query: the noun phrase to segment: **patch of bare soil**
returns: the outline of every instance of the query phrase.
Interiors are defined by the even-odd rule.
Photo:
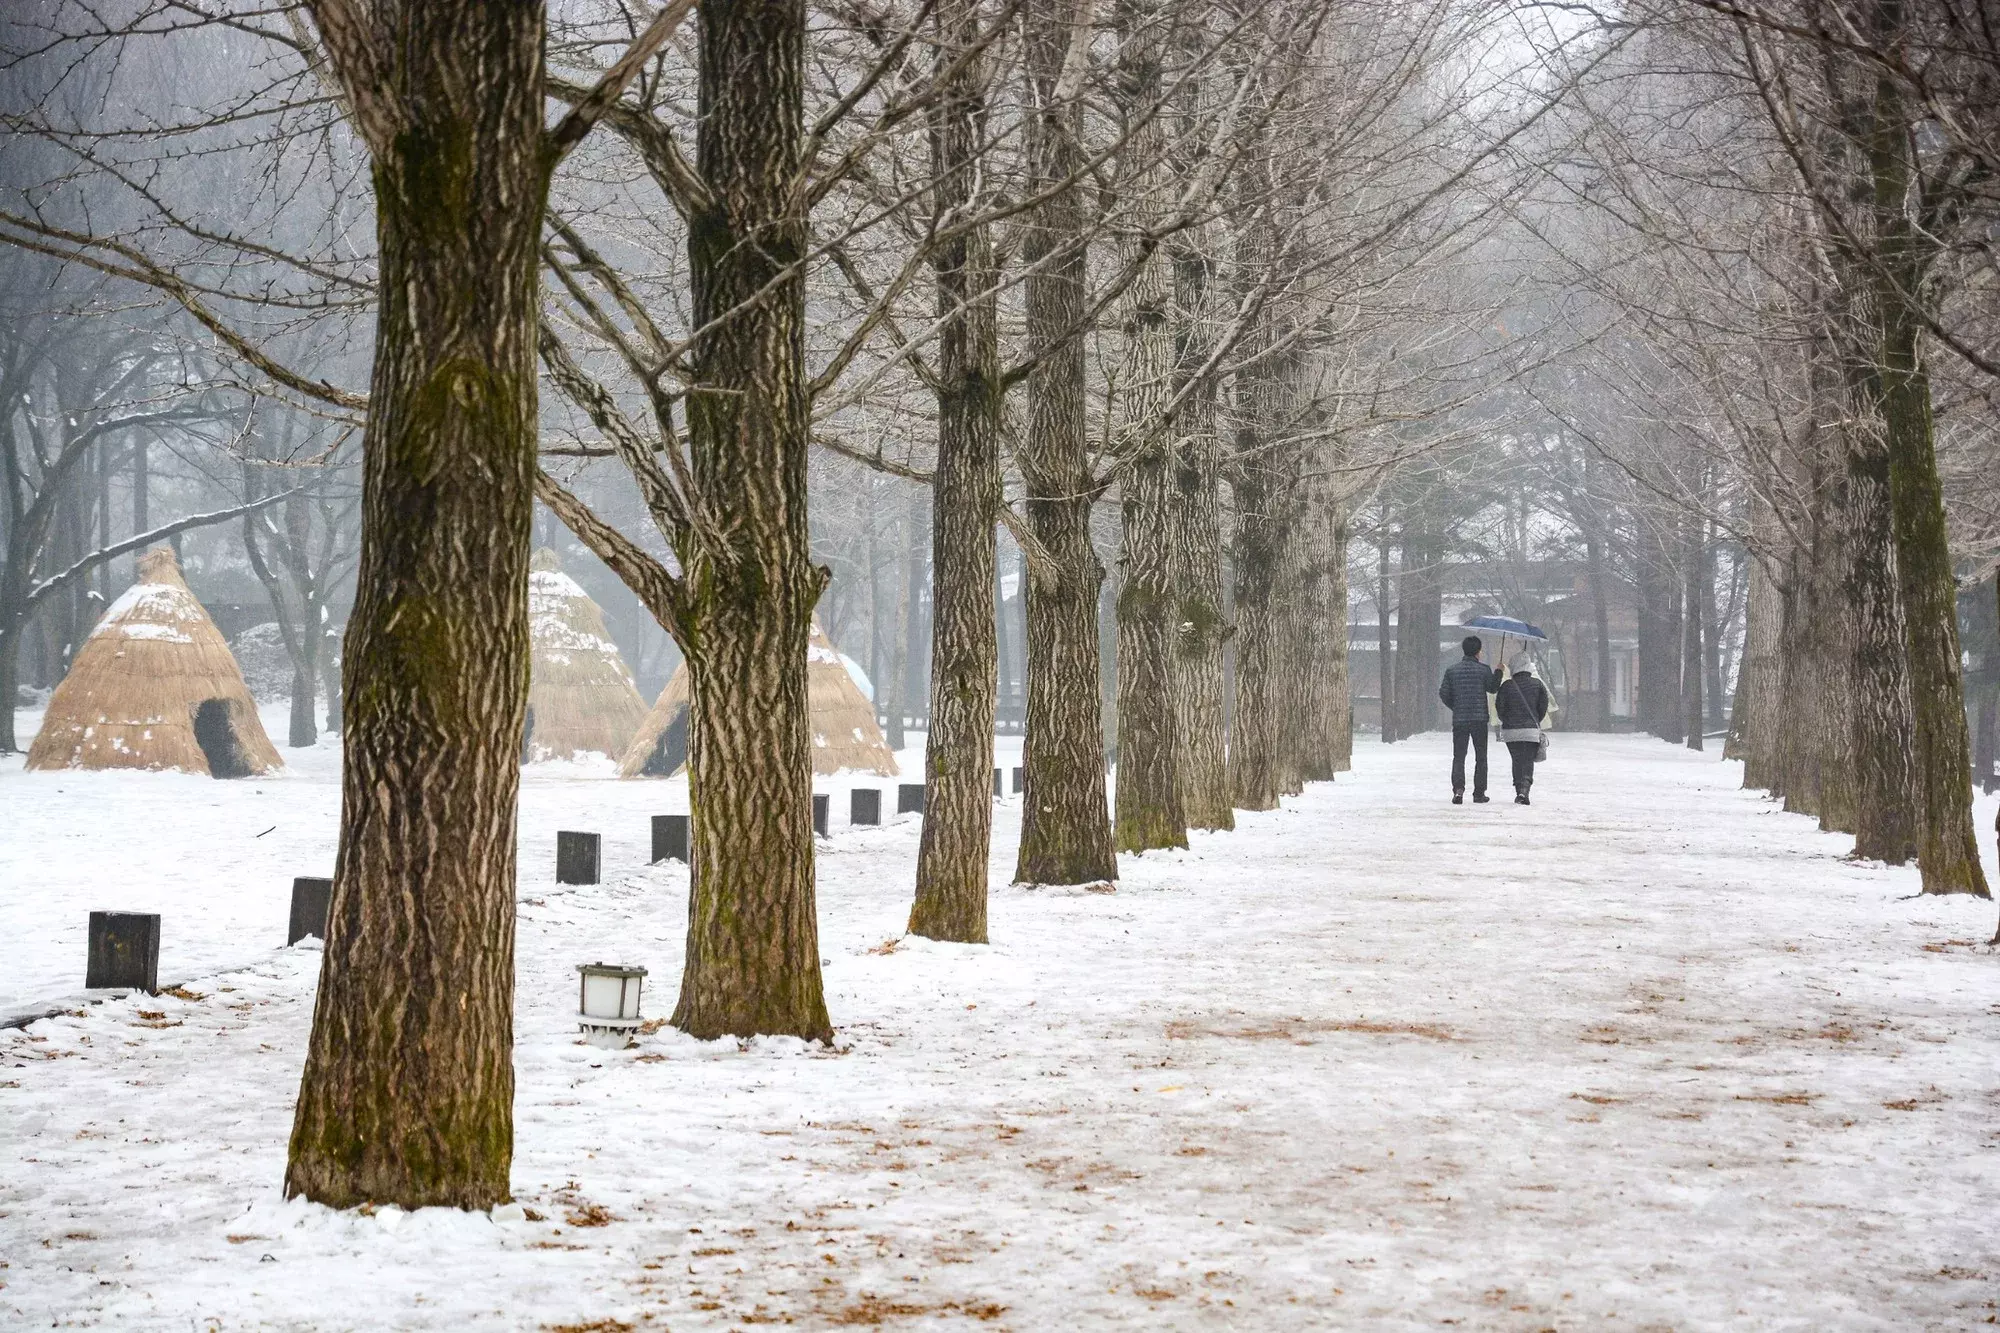
[[[1359,1019],[1345,1020],[1309,1019],[1293,1017],[1237,1027],[1211,1027],[1187,1020],[1171,1022],[1164,1029],[1168,1038],[1184,1040],[1205,1037],[1242,1040],[1300,1040],[1309,1035],[1337,1032],[1390,1036],[1413,1036],[1445,1042],[1461,1040],[1459,1036],[1446,1027],[1436,1024]]]
[[[827,1321],[836,1326],[881,1326],[893,1320],[951,1315],[987,1322],[999,1318],[1008,1308],[997,1303],[948,1301],[930,1302],[900,1301],[864,1294],[855,1302],[826,1313]]]

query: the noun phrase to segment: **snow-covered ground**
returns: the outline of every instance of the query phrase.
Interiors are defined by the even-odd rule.
[[[697,1043],[665,1029],[616,1054],[575,1043],[573,963],[600,958],[649,966],[648,1013],[670,1009],[685,922],[685,872],[645,866],[647,814],[684,807],[679,784],[601,781],[580,770],[531,772],[523,794],[514,1190],[527,1215],[339,1214],[278,1198],[319,953],[280,949],[290,877],[331,867],[337,751],[289,752],[285,777],[228,784],[166,775],[0,775],[0,1008],[76,990],[90,906],[149,907],[165,913],[162,968],[186,993],[111,1002],[0,1035],[0,1325],[143,1329],[953,1327],[1011,1328],[1962,1329],[2000,1314],[2000,969],[1992,903],[1914,898],[1915,872],[1843,863],[1848,843],[1737,789],[1738,768],[1646,739],[1563,735],[1531,807],[1446,805],[1441,738],[1359,747],[1357,772],[1179,853],[1127,859],[1115,894],[1008,888],[1019,801],[1000,807],[990,947],[942,946],[902,937],[918,824],[849,831],[841,795],[820,861],[820,917],[835,1049],[781,1041]],[[556,828],[601,829],[608,882],[571,891],[551,882]]]

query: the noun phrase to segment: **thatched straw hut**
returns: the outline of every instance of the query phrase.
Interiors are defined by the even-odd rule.
[[[532,659],[528,717],[523,752],[524,762],[572,758],[592,752],[615,758],[623,753],[646,713],[645,703],[605,626],[602,611],[576,582],[563,573],[556,553],[544,547],[533,559],[528,589]]]
[[[138,581],[113,603],[85,641],[66,676],[52,693],[43,724],[25,762],[28,769],[176,769],[223,778],[251,776],[282,768],[282,761],[263,729],[252,698],[224,638],[185,583],[172,549],[161,545],[138,560]]]
[[[831,774],[846,770],[893,776],[899,772],[894,753],[884,741],[873,709],[836,650],[815,619],[807,650],[809,699],[815,773]],[[685,662],[668,683],[625,752],[619,771],[621,777],[668,777],[682,769],[687,756],[688,678]]]

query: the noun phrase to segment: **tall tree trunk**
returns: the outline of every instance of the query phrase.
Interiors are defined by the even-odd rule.
[[[1396,680],[1391,603],[1393,585],[1391,575],[1391,537],[1385,508],[1378,544],[1378,561],[1375,596],[1378,635],[1377,650],[1380,737],[1384,744],[1397,740],[1395,693]]]
[[[912,494],[909,513],[909,549],[903,620],[904,641],[898,659],[901,673],[899,692],[906,711],[914,718],[918,715],[920,702],[928,701],[927,649],[931,618],[926,612],[926,593],[931,573],[929,563],[933,540],[931,492],[920,490]]]
[[[19,660],[20,632],[17,624],[11,622],[4,610],[0,610],[0,754],[15,753],[19,748],[16,731],[16,714],[19,684]]]
[[[1974,747],[1974,769],[1979,790],[1990,795],[1996,788],[1995,762],[2000,746],[1996,746],[1996,739],[2000,737],[2000,719],[1996,719],[1996,692],[1988,682],[1978,693]]]
[[[1683,519],[1688,533],[1683,551],[1685,589],[1683,599],[1682,700],[1687,749],[1703,751],[1705,713],[1703,688],[1704,668],[1702,632],[1708,617],[1707,606],[1713,601],[1712,588],[1705,584],[1706,552],[1700,537],[1702,519],[1690,514]]]
[[[1971,814],[1970,757],[1965,715],[1956,614],[1956,590],[1933,446],[1929,382],[1917,349],[1918,331],[1906,315],[1897,314],[1884,341],[1882,407],[1888,444],[1897,570],[1902,593],[1915,738],[1913,760],[1919,804],[1916,832],[1924,892],[1990,895],[1980,863]]]
[[[1032,0],[1024,15],[1026,63],[1035,109],[1028,125],[1029,193],[1047,194],[1028,223],[1023,259],[1034,270],[1024,285],[1028,342],[1036,359],[1030,376],[1027,431],[1018,454],[1027,524],[1042,552],[1032,564],[1028,606],[1028,684],[1024,814],[1015,878],[1023,883],[1070,884],[1115,880],[1117,871],[1106,791],[1097,613],[1103,570],[1091,540],[1090,515],[1099,487],[1089,468],[1083,328],[1087,243],[1080,199],[1075,187],[1054,188],[1079,169],[1079,110],[1071,89],[1058,87],[1070,45],[1085,38],[1086,20],[1074,0]]]
[[[1001,494],[999,445],[1002,398],[994,266],[986,230],[980,225],[959,233],[932,252],[940,330],[937,357],[937,461],[934,474],[933,639],[925,807],[909,932],[936,939],[984,944],[987,938],[987,894],[992,805],[989,777],[993,754],[997,652],[995,517]],[[975,209],[979,155],[985,137],[984,61],[961,64],[930,113],[934,219],[941,232]],[[941,74],[979,39],[978,0],[945,0],[937,12],[937,69]]]
[[[1704,717],[1705,728],[1711,732],[1723,729],[1725,722],[1723,703],[1725,696],[1723,663],[1726,628],[1733,621],[1740,579],[1740,566],[1734,570],[1725,606],[1718,608],[1715,597],[1718,569],[1716,526],[1712,519],[1704,521],[1702,581],[1711,594],[1703,606],[1703,664],[1705,712]]]
[[[811,561],[806,494],[810,417],[804,365],[806,220],[796,176],[801,167],[806,14],[803,0],[724,0],[701,9],[697,169],[710,194],[709,207],[689,219],[688,236],[693,326],[709,330],[695,341],[686,429],[695,487],[714,517],[704,538],[679,551],[688,604],[686,654],[691,686],[689,753],[692,887],[686,963],[673,1024],[699,1038],[774,1034],[829,1040],[816,925],[807,654],[812,615],[827,575]]]
[[[1146,444],[1146,455],[1126,469],[1123,494],[1124,576],[1118,599],[1117,756],[1115,845],[1121,852],[1187,846],[1187,822],[1181,798],[1178,737],[1180,713],[1175,667],[1175,581],[1173,575],[1173,540],[1164,441]]]
[[[1178,783],[1186,824],[1195,829],[1228,830],[1234,827],[1225,756],[1224,644],[1229,634],[1223,594],[1216,397],[1213,381],[1205,378],[1188,393],[1175,425],[1168,502],[1172,509],[1176,626],[1172,660],[1177,708]],[[1185,232],[1173,250],[1174,300],[1172,308],[1176,354],[1176,392],[1200,371],[1212,350],[1205,336],[1210,258]]]
[[[1167,260],[1148,238],[1127,243],[1125,259],[1138,270],[1125,295],[1118,453],[1124,464],[1121,494],[1122,569],[1117,604],[1115,848],[1121,852],[1187,846],[1187,826],[1180,789],[1177,680],[1174,668],[1177,590],[1169,428],[1163,414],[1173,386],[1176,351],[1168,310],[1172,292]],[[1163,32],[1159,14],[1149,0],[1123,0],[1117,11],[1122,40],[1116,92],[1127,134],[1125,157],[1138,166],[1129,175],[1131,221],[1149,230],[1161,222],[1166,176],[1164,123],[1156,108],[1162,93]]]
[[[396,99],[396,129],[372,138],[380,276],[372,386],[363,451],[362,543],[346,664],[351,720],[343,753],[342,822],[317,1001],[291,1140],[285,1192],[341,1208],[371,1201],[484,1209],[509,1197],[518,751],[528,685],[526,584],[537,435],[537,255],[548,168],[543,128],[543,6],[437,1],[378,7],[381,98]]]
[[[1422,504],[1417,505],[1406,522],[1402,539],[1403,564],[1399,580],[1397,661],[1396,665],[1397,739],[1432,731],[1438,684],[1442,673],[1441,649],[1442,593],[1439,565],[1441,558],[1439,539]]]
[[[1284,789],[1288,731],[1299,723],[1286,709],[1286,623],[1282,582],[1287,569],[1293,497],[1282,456],[1286,448],[1270,438],[1279,427],[1280,370],[1271,357],[1239,375],[1237,412],[1242,422],[1236,433],[1232,477],[1236,522],[1232,559],[1235,618],[1235,703],[1228,758],[1233,805],[1242,810],[1274,810]]]
[[[326,698],[325,730],[338,735],[342,731],[344,719],[344,697],[341,679],[344,637],[329,628],[324,634],[319,660],[322,680],[321,687]]]
[[[1988,795],[1996,789],[1995,761],[2000,757],[2000,600],[1988,592],[1989,587],[2000,594],[2000,570],[1996,570],[1968,593],[1977,613],[1975,620],[1977,673],[1968,675],[1968,688],[1976,697],[1973,767],[1977,787]]]
[[[1640,726],[1658,739],[1684,741],[1684,720],[1679,704],[1682,696],[1679,678],[1682,633],[1678,610],[1678,590],[1671,542],[1660,521],[1642,518],[1637,539],[1636,577],[1639,678],[1636,684],[1636,714]]]
[[[1784,713],[1777,723],[1779,781],[1775,790],[1786,811],[1817,816],[1821,809],[1821,762],[1825,750],[1814,730],[1823,717],[1824,666],[1813,618],[1821,609],[1813,591],[1814,580],[1810,545],[1794,551],[1784,584],[1785,602],[1780,656],[1782,680],[1778,691]]]
[[[1108,776],[1117,769],[1119,762],[1117,751],[1118,729],[1117,705],[1118,601],[1124,585],[1117,566],[1118,541],[1114,541],[1110,548],[1098,547],[1096,552],[1101,566],[1107,571],[1099,589],[1097,615],[1099,674],[1100,726]]]
[[[1854,765],[1856,857],[1903,865],[1916,851],[1910,797],[1913,777],[1910,764],[1913,743],[1905,625],[1897,582],[1888,458],[1881,432],[1866,419],[1853,422],[1840,432],[1846,443],[1846,528],[1851,549],[1843,600],[1851,608],[1855,634],[1851,647],[1852,751]]]
[[[1336,630],[1344,631],[1344,616],[1336,616],[1331,601],[1336,538],[1340,527],[1322,459],[1315,456],[1304,460],[1311,473],[1300,481],[1300,523],[1294,539],[1296,577],[1289,644],[1299,726],[1295,728],[1290,773],[1300,783],[1333,780],[1336,771],[1337,733],[1335,667]]]
[[[317,742],[317,728],[315,714],[317,673],[295,663],[290,692],[288,726],[288,746],[292,748],[312,747]]]
[[[1595,656],[1597,707],[1594,725],[1598,731],[1612,731],[1613,666],[1609,620],[1609,580],[1606,573],[1601,533],[1594,523],[1585,532],[1587,578],[1592,600],[1593,647]]]
[[[1852,833],[1855,829],[1858,793],[1854,748],[1855,685],[1852,675],[1852,656],[1859,632],[1857,611],[1846,595],[1856,553],[1848,523],[1846,469],[1837,424],[1846,405],[1837,388],[1823,392],[1824,428],[1815,431],[1818,475],[1826,480],[1816,492],[1805,639],[1812,657],[1809,709],[1798,717],[1816,753],[1813,763],[1815,812],[1826,830]]]
[[[1954,574],[1935,456],[1931,388],[1920,345],[1923,329],[1909,305],[1924,283],[1919,239],[1906,213],[1911,151],[1903,116],[1892,114],[1901,97],[1887,74],[1877,90],[1878,129],[1871,150],[1878,219],[1878,263],[1872,267],[1880,329],[1878,406],[1886,444],[1897,570],[1902,596],[1914,729],[1914,786],[1918,799],[1916,834],[1923,892],[1989,895],[1971,816],[1970,754],[1964,708]]]
[[[1314,756],[1326,741],[1323,724],[1323,680],[1315,669],[1315,659],[1323,661],[1323,643],[1314,624],[1324,590],[1318,560],[1314,486],[1303,477],[1303,449],[1287,450],[1290,503],[1274,619],[1278,634],[1274,656],[1278,667],[1278,715],[1297,719],[1294,726],[1276,731],[1277,787],[1281,795],[1302,795],[1308,775],[1321,764]],[[1289,416],[1281,428],[1295,432],[1302,424]],[[1297,394],[1287,393],[1287,402],[1297,402]],[[1294,371],[1294,363],[1288,358],[1287,371]]]
[[[1350,666],[1348,557],[1351,539],[1351,514],[1346,501],[1336,500],[1329,505],[1326,520],[1329,526],[1329,565],[1325,598],[1327,617],[1322,627],[1326,637],[1326,658],[1331,734],[1330,756],[1333,773],[1351,771],[1353,751],[1353,716]]]
[[[1781,635],[1783,623],[1783,593],[1770,572],[1770,563],[1777,557],[1767,550],[1752,550],[1747,590],[1744,647],[1739,671],[1738,703],[1731,718],[1731,740],[1744,764],[1744,787],[1778,791],[1781,785],[1776,760],[1778,737],[1784,714],[1781,704]],[[1758,525],[1753,517],[1753,527],[1764,526],[1775,530],[1775,524]]]
[[[316,618],[317,603],[293,580],[293,587],[300,603],[295,625],[291,598],[259,535],[265,515],[245,514],[242,532],[245,552],[257,578],[266,591],[281,640],[293,667],[289,704],[288,745],[293,748],[311,747],[317,740],[314,707],[318,680],[317,655],[321,643]],[[299,567],[299,546],[305,534],[295,528],[305,521],[303,505],[295,498],[285,504],[287,523],[286,541],[295,548],[283,553],[279,564],[294,574]],[[254,468],[246,463],[241,469],[247,494],[259,485]]]

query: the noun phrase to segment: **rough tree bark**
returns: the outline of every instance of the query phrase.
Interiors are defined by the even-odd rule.
[[[1187,846],[1187,826],[1180,788],[1177,673],[1174,668],[1176,611],[1175,517],[1171,500],[1169,423],[1163,420],[1177,361],[1169,319],[1171,284],[1167,256],[1154,253],[1149,236],[1126,242],[1126,259],[1137,271],[1124,296],[1119,435],[1115,447],[1121,461],[1122,575],[1117,600],[1116,747],[1117,771],[1114,843],[1119,852]],[[1162,93],[1164,35],[1157,7],[1145,0],[1123,0],[1117,14],[1123,41],[1115,86],[1127,133],[1125,159],[1138,165],[1126,181],[1131,224],[1143,230],[1158,225],[1167,181],[1163,121],[1156,109]]]
[[[937,359],[937,458],[933,481],[933,637],[925,809],[909,932],[936,939],[984,944],[987,938],[987,890],[992,808],[990,782],[996,701],[996,514],[1000,499],[999,443],[1002,396],[994,265],[986,229],[982,224],[958,232],[931,251],[938,317],[948,321],[939,333]],[[978,170],[986,120],[984,60],[961,63],[930,112],[933,224],[943,233],[977,209]],[[937,70],[946,72],[979,37],[978,0],[944,0],[937,12]]]
[[[1908,214],[1912,142],[1895,79],[1884,73],[1877,84],[1876,127],[1869,146],[1877,224],[1877,262],[1870,267],[1877,321],[1877,408],[1884,428],[1897,570],[1902,596],[1915,741],[1913,764],[1919,802],[1916,831],[1923,892],[1989,895],[1971,815],[1970,754],[1965,716],[1953,565],[1935,454],[1931,388],[1921,349],[1922,325],[1911,305],[1925,282],[1925,248],[1936,243],[1919,234]]]
[[[512,1019],[517,762],[527,689],[526,575],[537,435],[537,246],[551,158],[543,126],[543,8],[536,0],[381,4],[364,13],[334,0],[312,8],[373,159],[380,275],[372,387],[363,453],[363,541],[345,659],[348,704],[340,839],[316,1009],[292,1133],[285,1191],[340,1208],[368,1202],[484,1208],[508,1198],[512,1142]]]
[[[1856,857],[1903,865],[1916,852],[1910,802],[1912,742],[1906,631],[1896,579],[1888,457],[1883,437],[1872,420],[1853,421],[1841,432],[1846,442],[1845,523],[1853,557],[1847,562],[1844,600],[1851,608],[1855,634],[1851,649],[1853,720],[1850,747],[1854,765]]]
[[[1103,569],[1090,538],[1090,512],[1099,486],[1090,469],[1087,440],[1084,317],[1087,238],[1077,189],[1054,187],[1075,174],[1080,158],[1080,107],[1066,77],[1071,49],[1086,42],[1090,25],[1074,0],[1031,0],[1024,13],[1026,71],[1032,107],[1028,129],[1028,193],[1047,193],[1028,220],[1022,255],[1033,270],[1024,287],[1030,356],[1028,427],[1018,453],[1027,527],[1040,549],[1030,563],[1024,813],[1015,880],[1026,883],[1069,884],[1115,880],[1117,871],[1105,785],[1097,611]]]
[[[1287,731],[1298,724],[1284,709],[1284,593],[1280,586],[1286,562],[1293,499],[1284,459],[1285,447],[1263,437],[1277,417],[1278,368],[1268,355],[1238,377],[1240,425],[1235,433],[1231,477],[1236,523],[1232,554],[1235,619],[1234,706],[1228,760],[1233,805],[1244,810],[1275,810],[1284,787],[1284,751],[1288,748]]]
[[[1225,756],[1224,646],[1229,634],[1223,602],[1216,395],[1213,381],[1205,378],[1186,395],[1174,426],[1168,501],[1172,511],[1175,593],[1174,687],[1178,703],[1178,783],[1186,825],[1195,829],[1228,830],[1234,827]],[[1210,260],[1195,229],[1186,229],[1171,242],[1174,291],[1172,313],[1176,358],[1176,393],[1204,366],[1212,350],[1206,332]]]
[[[1286,713],[1284,582],[1296,509],[1294,447],[1281,437],[1289,432],[1286,355],[1281,349],[1278,313],[1271,301],[1259,303],[1238,350],[1244,364],[1234,377],[1232,446],[1228,464],[1235,523],[1231,552],[1234,634],[1233,689],[1228,764],[1232,804],[1241,810],[1276,809],[1285,784],[1290,731],[1298,721]],[[1247,282],[1257,281],[1278,262],[1277,223],[1266,203],[1241,222],[1236,237],[1236,266]],[[1267,201],[1271,193],[1265,136],[1259,135],[1243,175],[1245,196]]]
[[[1296,721],[1286,733],[1279,784],[1285,794],[1301,794],[1307,782],[1331,780],[1333,739],[1327,594],[1330,527],[1326,511],[1328,495],[1324,477],[1317,475],[1307,449],[1297,450],[1294,521],[1283,582],[1286,592],[1283,604],[1283,710]],[[1294,431],[1311,429],[1309,418],[1291,423]]]
[[[1744,761],[1744,787],[1778,792],[1781,784],[1776,761],[1778,730],[1782,723],[1780,639],[1783,622],[1783,595],[1769,568],[1783,557],[1761,541],[1753,546],[1746,601],[1745,639],[1739,674],[1739,705],[1731,719],[1731,749],[1725,752]],[[1753,534],[1767,533],[1774,539],[1777,535],[1776,524],[1753,516]]]
[[[1326,519],[1329,525],[1329,571],[1325,597],[1327,617],[1322,627],[1326,635],[1326,657],[1331,731],[1330,756],[1333,773],[1351,771],[1353,751],[1353,715],[1348,622],[1349,580],[1347,565],[1352,533],[1351,513],[1347,502],[1338,500],[1330,504]]]
[[[1825,426],[1815,432],[1815,469],[1824,482],[1813,492],[1812,543],[1804,601],[1806,618],[1799,641],[1810,657],[1804,668],[1809,685],[1795,719],[1805,733],[1804,745],[1811,749],[1812,784],[1799,792],[1802,812],[1816,814],[1827,831],[1854,832],[1857,807],[1855,756],[1853,652],[1859,630],[1856,611],[1846,594],[1856,552],[1847,523],[1847,477],[1838,422],[1846,405],[1837,388],[1822,389]]]
[[[1377,645],[1378,686],[1380,722],[1379,735],[1383,744],[1396,741],[1395,670],[1391,601],[1393,593],[1391,539],[1386,508],[1379,532],[1375,595],[1378,640]]]
[[[1598,506],[1597,449],[1591,446],[1584,449],[1584,501],[1577,521],[1584,531],[1584,567],[1590,582],[1590,625],[1598,670],[1598,715],[1594,724],[1599,732],[1612,730],[1612,593],[1605,549],[1604,510]]]
[[[800,187],[806,16],[803,0],[720,0],[703,5],[699,26],[699,104],[696,169],[707,190],[688,227],[693,326],[709,330],[696,340],[686,414],[690,463],[709,520],[679,550],[685,593],[685,650],[691,685],[689,770],[693,883],[687,956],[673,1024],[699,1038],[771,1034],[830,1039],[817,940],[806,662],[811,617],[829,572],[811,564],[806,500],[810,420],[804,360],[805,193]]]
[[[1682,701],[1686,748],[1700,752],[1704,747],[1704,669],[1702,633],[1707,619],[1705,608],[1712,599],[1713,590],[1703,581],[1708,566],[1701,540],[1701,517],[1691,514],[1684,516],[1687,534],[1683,548],[1684,586],[1682,628]]]

